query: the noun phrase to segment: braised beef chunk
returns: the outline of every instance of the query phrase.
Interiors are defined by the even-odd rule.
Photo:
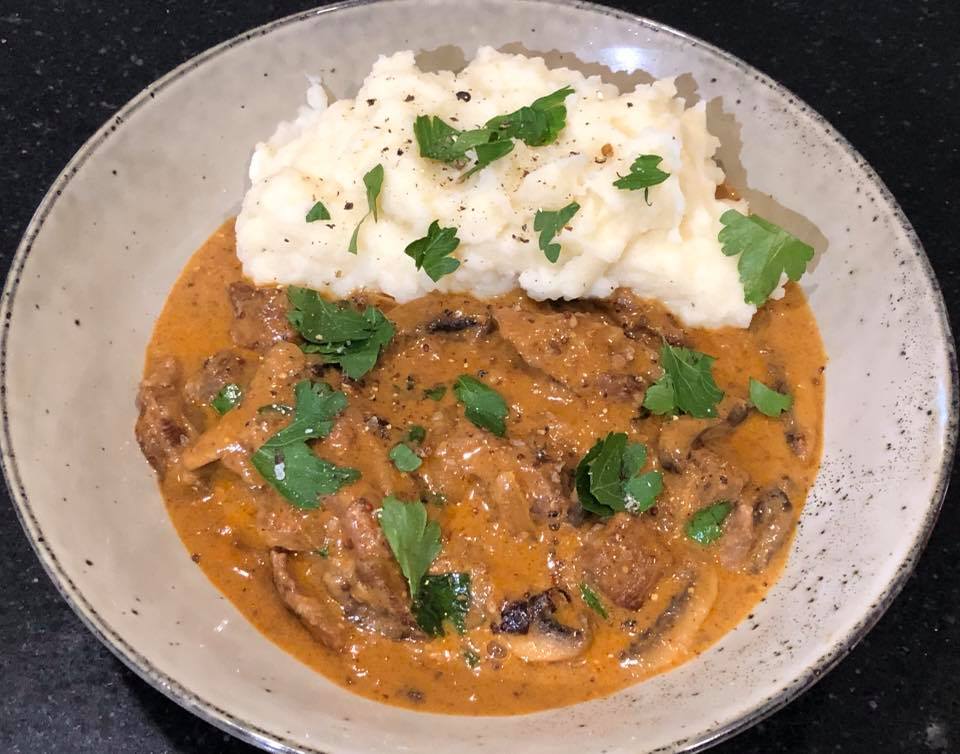
[[[208,358],[204,362],[201,370],[187,380],[184,387],[184,393],[188,400],[200,405],[208,405],[227,384],[242,384],[246,382],[245,378],[247,363],[243,357],[234,351],[230,350],[223,350]]]
[[[679,321],[663,305],[651,300],[638,298],[630,289],[618,288],[610,298],[601,303],[602,309],[608,312],[623,329],[627,336],[635,339],[658,342],[663,341],[675,346],[688,346],[688,337]]]
[[[688,416],[670,417],[663,422],[657,442],[660,462],[663,468],[672,472],[681,472],[693,450],[727,435],[743,422],[749,412],[745,401],[734,399],[726,399],[720,409],[724,414],[723,419],[699,419]]]
[[[272,550],[270,556],[274,583],[281,598],[290,610],[296,615],[315,638],[334,651],[341,651],[348,643],[352,630],[339,605],[324,591],[312,593],[303,587],[292,573],[290,567],[297,556],[278,550]]]
[[[720,563],[726,568],[756,573],[762,570],[788,539],[793,527],[793,506],[785,490],[779,484],[764,488],[753,489],[741,499],[726,521],[718,553]]]
[[[143,378],[137,398],[137,404],[140,413],[135,428],[135,433],[143,454],[162,480],[179,461],[184,448],[192,442],[197,435],[196,429],[187,417],[185,405],[180,391],[181,373],[179,362],[174,357],[167,357],[154,363]]]
[[[511,307],[500,307],[493,312],[501,335],[514,346],[525,362],[581,395],[612,394],[619,398],[633,398],[637,392],[632,387],[652,382],[658,375],[657,354],[652,349],[626,338],[621,329],[597,317],[571,311],[547,312]]]
[[[582,554],[582,566],[602,592],[614,603],[627,609],[634,610],[642,606],[659,581],[668,573],[674,564],[674,559],[651,524],[650,520],[621,513],[603,524],[595,526],[585,536],[586,541]]]
[[[287,318],[288,302],[285,290],[277,288],[258,288],[243,282],[233,282],[227,290],[234,313],[234,319],[230,328],[230,335],[236,345],[253,350],[263,351],[275,343],[283,340],[292,341],[298,336]]]
[[[426,328],[427,332],[431,333],[444,332],[458,332],[469,329],[478,327],[484,324],[482,319],[476,315],[466,314],[460,311],[456,311],[449,309],[444,309],[440,314],[433,318],[427,323]]]

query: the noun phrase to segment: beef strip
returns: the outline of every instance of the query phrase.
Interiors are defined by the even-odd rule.
[[[764,569],[772,558],[788,539],[793,527],[793,506],[784,488],[786,480],[783,485],[775,485],[761,489],[754,488],[740,500],[725,522],[718,552],[719,563],[728,569],[757,573]]]
[[[150,367],[141,383],[137,398],[139,415],[135,428],[135,433],[143,453],[162,480],[179,463],[184,449],[197,437],[197,431],[188,418],[180,389],[181,371],[179,362],[173,356],[159,360]]]
[[[674,346],[683,346],[688,344],[688,338],[679,320],[662,305],[655,301],[640,298],[627,288],[617,288],[610,298],[598,303],[602,310],[608,313],[623,329],[627,336],[636,340],[646,341],[657,346],[664,340]]]
[[[414,337],[420,335],[439,335],[447,337],[459,337],[476,338],[488,335],[493,325],[489,305],[467,296],[461,297],[442,296],[435,294],[429,294],[424,297],[405,304],[395,306],[388,312],[388,316],[395,325],[399,337]]]
[[[258,288],[244,282],[233,282],[228,289],[228,294],[235,316],[230,328],[230,335],[236,345],[253,350],[264,351],[279,341],[295,341],[298,335],[287,318],[288,302],[285,290],[278,288]]]
[[[184,386],[184,393],[187,399],[198,405],[208,405],[227,384],[238,384],[242,385],[246,382],[247,362],[241,355],[232,350],[222,350],[205,360],[200,371],[195,374],[187,380]]]
[[[502,307],[493,311],[501,336],[511,343],[526,363],[548,375],[580,395],[602,395],[611,399],[632,400],[638,398],[643,386],[655,380],[660,371],[655,350],[627,338],[619,327],[607,323],[600,317],[570,311],[548,312],[510,307]]]
[[[735,502],[739,500],[749,480],[748,475],[736,465],[709,448],[703,447],[692,450],[680,473],[667,473],[663,478],[665,491],[657,501],[655,521],[658,528],[665,531],[676,531],[697,511],[721,500]]]
[[[581,565],[590,582],[594,584],[615,604],[633,611],[640,608],[661,579],[674,568],[675,558],[663,544],[649,517],[618,513],[608,521],[594,526],[585,535],[585,543],[581,555]]]
[[[334,651],[342,651],[348,642],[352,630],[338,603],[325,593],[313,594],[304,589],[291,572],[292,562],[297,556],[278,550],[272,550],[270,555],[274,584],[280,597],[290,610],[296,615],[315,638]]]

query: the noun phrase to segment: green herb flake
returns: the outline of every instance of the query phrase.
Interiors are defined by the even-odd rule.
[[[605,620],[610,617],[600,598],[592,588],[584,582],[579,585],[581,597],[586,605]]]
[[[398,470],[402,472],[407,473],[414,471],[421,466],[422,461],[412,449],[407,445],[403,443],[398,443],[389,452],[388,456]]]
[[[346,396],[325,383],[315,383],[305,380],[295,386],[296,404],[293,421],[270,438],[251,456],[251,462],[264,479],[297,508],[310,509],[318,507],[320,498],[338,491],[342,487],[359,479],[360,472],[352,468],[339,466],[318,457],[308,445],[306,441],[325,437],[332,429],[335,417],[347,406]]]
[[[437,385],[437,386],[424,390],[423,394],[425,398],[435,401],[440,401],[445,395],[447,391],[447,387],[444,385]]]
[[[580,504],[587,511],[602,517],[608,517],[617,512],[624,511],[637,515],[651,508],[662,491],[662,473],[656,470],[640,473],[647,460],[647,448],[639,443],[628,443],[626,434],[610,432],[605,438],[599,439],[583,458],[576,468],[574,482]]]
[[[325,206],[321,201],[317,201],[307,213],[304,220],[309,223],[331,219],[331,215]]]
[[[534,230],[540,233],[539,240],[539,248],[551,263],[557,263],[561,250],[560,243],[550,243],[570,221],[580,208],[579,203],[573,202],[559,210],[553,211],[537,210],[534,219]]]
[[[423,495],[427,503],[441,507],[447,503],[447,498],[442,492],[428,491]]]
[[[277,413],[284,415],[292,414],[294,411],[293,407],[285,404],[274,403],[261,406],[257,409],[258,414]]]
[[[239,404],[242,399],[243,391],[239,384],[231,383],[224,386],[211,401],[210,405],[216,412],[222,416]]]
[[[510,114],[494,117],[486,123],[486,127],[499,134],[501,138],[515,138],[532,147],[543,146],[555,142],[560,132],[566,125],[566,115],[565,98],[575,92],[573,88],[567,86],[536,100],[531,105],[522,107]]]
[[[290,322],[308,342],[302,348],[305,352],[319,354],[326,363],[337,363],[350,378],[359,379],[374,367],[381,352],[392,339],[395,333],[394,326],[379,309],[370,305],[362,312],[345,303],[337,304],[326,302],[316,291],[291,285],[286,291],[292,308],[287,315]]]
[[[460,239],[456,235],[457,229],[452,227],[442,229],[436,219],[430,225],[426,236],[412,242],[406,246],[404,253],[415,261],[416,270],[422,269],[435,283],[442,277],[455,271],[460,265],[460,261],[450,256],[460,243]]]
[[[472,669],[476,669],[480,664],[481,658],[478,653],[471,649],[467,649],[463,651],[463,658],[467,665]]]
[[[322,547],[316,548],[312,551],[313,554],[324,559],[329,557],[329,549],[328,545],[323,545]]]
[[[715,358],[693,350],[664,343],[661,348],[660,361],[665,373],[645,394],[643,406],[655,414],[682,412],[698,418],[713,418],[717,417],[716,406],[725,394],[717,386],[713,378],[711,368]]]
[[[506,427],[505,420],[508,414],[507,404],[499,393],[479,380],[469,375],[461,375],[457,380],[454,386],[454,392],[458,400],[464,405],[466,417],[476,426],[487,430],[500,437],[504,437],[506,433]]]
[[[405,502],[389,495],[383,501],[380,516],[380,525],[395,557],[409,585],[411,598],[415,602],[418,596],[423,579],[429,566],[439,553],[441,548],[439,524],[428,519],[426,508],[421,501]]]
[[[469,573],[456,573],[450,573],[426,575],[422,580],[419,592],[412,605],[414,616],[421,629],[430,636],[436,637],[444,635],[444,620],[452,623],[457,632],[462,635],[466,629],[466,617],[470,609],[471,597],[471,581]]]
[[[262,447],[254,453],[250,460],[264,479],[297,508],[312,509],[319,507],[319,499],[336,491],[360,478],[360,472],[352,468],[338,466],[315,455],[306,443],[300,442],[276,448]]]
[[[792,396],[773,390],[754,378],[749,379],[749,397],[750,403],[766,416],[776,418],[783,412],[789,410],[793,404]]]
[[[649,201],[649,188],[661,184],[669,178],[670,174],[660,170],[658,166],[662,161],[661,156],[649,154],[639,156],[631,165],[629,173],[625,176],[621,176],[613,182],[614,186],[622,190],[644,190],[644,201]]]
[[[377,201],[381,192],[384,178],[384,169],[382,164],[378,164],[364,175],[362,179],[365,187],[368,211],[360,220],[352,233],[347,252],[354,254],[358,254],[358,236],[360,228],[365,220],[372,214],[376,223],[378,219],[378,212]]]
[[[812,247],[778,226],[758,216],[747,216],[731,208],[720,215],[720,221],[724,226],[718,236],[724,254],[728,256],[740,255],[738,261],[739,276],[744,289],[744,302],[760,307],[780,283],[782,275],[786,274],[789,280],[796,281],[805,273],[807,264],[813,259],[814,251]]]
[[[688,537],[704,546],[708,545],[719,539],[723,532],[723,524],[733,508],[733,504],[726,500],[720,500],[696,512],[686,524],[685,531]]]
[[[407,440],[420,444],[425,440],[426,434],[426,429],[420,425],[412,425],[407,432]]]
[[[473,151],[476,156],[476,163],[463,175],[465,179],[511,152],[514,147],[514,138],[532,147],[542,146],[555,142],[566,121],[565,98],[575,91],[569,87],[565,87],[509,114],[492,118],[482,128],[460,131],[436,116],[418,116],[412,126],[421,157],[448,163],[465,162],[468,158],[468,152]]]

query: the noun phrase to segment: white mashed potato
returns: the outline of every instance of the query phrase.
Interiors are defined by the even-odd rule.
[[[238,254],[247,275],[258,284],[301,284],[341,298],[359,289],[375,289],[404,302],[436,289],[490,297],[520,286],[534,299],[604,297],[621,285],[662,302],[690,326],[747,326],[756,308],[745,303],[734,257],[723,256],[717,238],[720,214],[732,206],[746,213],[746,203],[717,200],[713,194],[724,175],[712,159],[719,141],[707,131],[703,103],[686,110],[669,78],[620,95],[616,87],[566,68],[548,69],[543,60],[482,49],[462,72],[421,73],[410,51],[378,59],[355,99],[329,103],[318,79],[307,90],[307,104],[292,123],[282,123],[267,142],[258,144],[250,166],[251,185],[237,221]],[[462,168],[419,157],[412,126],[417,115],[437,115],[460,130],[478,127],[494,116],[509,113],[567,85],[576,91],[566,99],[567,121],[555,145],[531,148],[518,141],[512,153],[462,182]],[[403,251],[410,242],[425,235],[432,220],[455,227],[461,242],[454,254],[463,264],[436,284]],[[537,209],[558,210],[575,200],[582,208],[556,240],[563,246],[558,262],[552,265],[539,249],[532,222]],[[659,155],[670,178],[648,192],[620,190],[612,185],[642,153]],[[361,176],[379,163],[385,171],[377,222],[368,217],[359,233],[359,254],[347,253],[350,235],[368,209]],[[331,220],[307,223],[304,217],[317,200],[329,209]]]

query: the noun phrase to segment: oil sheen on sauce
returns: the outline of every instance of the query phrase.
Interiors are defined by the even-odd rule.
[[[253,520],[255,505],[245,485],[228,472],[215,471],[206,494],[166,481],[162,485],[168,511],[188,552],[210,580],[264,635],[304,663],[344,687],[371,699],[424,711],[484,715],[515,714],[562,706],[606,695],[691,659],[744,619],[779,576],[790,548],[789,541],[759,575],[721,571],[704,558],[704,568],[716,570],[715,595],[706,618],[692,636],[679,637],[635,661],[623,661],[624,620],[653,618],[656,605],[644,605],[636,615],[609,604],[610,620],[590,614],[593,641],[587,653],[572,661],[531,665],[514,656],[497,659],[488,656],[489,633],[484,625],[462,637],[453,632],[437,640],[399,642],[365,634],[339,655],[323,647],[285,606],[274,587],[267,551],[258,547]],[[794,417],[807,433],[808,450],[803,461],[788,449],[781,424],[754,412],[721,444],[760,485],[788,473],[795,485],[795,518],[817,473],[822,422],[824,353],[815,320],[798,286],[791,284],[782,300],[768,302],[749,330],[689,330],[693,348],[716,357],[714,375],[719,388],[744,394],[747,377],[767,374],[761,353],[775,353],[794,400]],[[158,320],[147,353],[147,364],[166,356],[176,356],[189,376],[209,355],[233,346],[228,331],[233,313],[224,288],[241,277],[231,221],[223,225],[190,260],[175,285]],[[444,549],[436,564],[441,571],[469,566],[475,552],[496,553],[487,561],[490,581],[515,587],[512,594],[549,587],[543,565],[549,554],[544,541],[515,531],[484,507],[463,502],[430,509],[444,533]],[[427,366],[410,357],[394,365],[397,374],[416,373],[423,384],[451,383],[459,374],[476,370],[469,345],[454,344],[444,360]],[[567,411],[584,453],[598,437],[627,426],[636,406],[600,413],[578,404]],[[536,401],[522,379],[512,375],[498,388],[509,403]],[[557,533],[556,554],[578,547],[580,533],[569,525]],[[363,454],[334,459],[364,470]],[[407,418],[409,424],[424,423],[415,406]],[[475,668],[463,659],[468,652],[482,659]],[[457,490],[445,490],[451,499],[457,499]]]

